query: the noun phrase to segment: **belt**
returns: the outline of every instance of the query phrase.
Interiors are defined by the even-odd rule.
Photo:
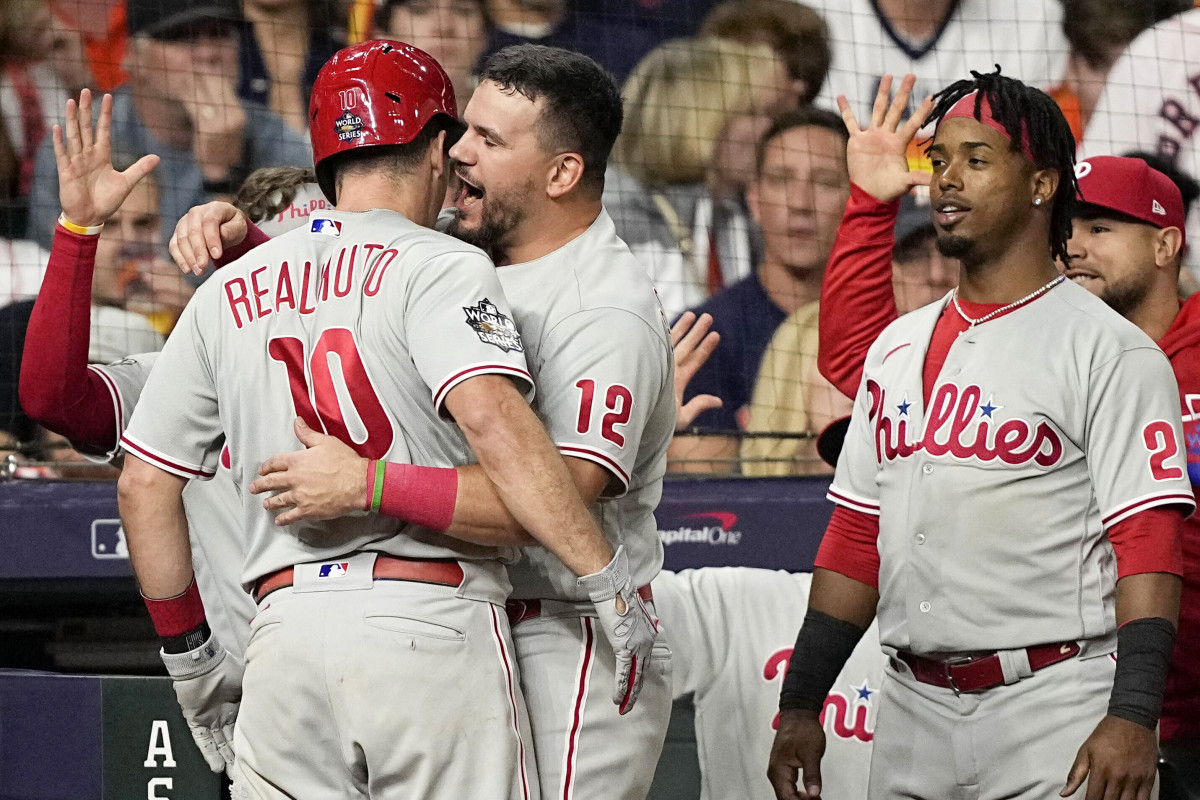
[[[461,584],[464,578],[464,571],[456,560],[430,560],[408,559],[383,554],[379,554],[374,561],[373,579],[410,581],[457,587]],[[287,567],[268,574],[257,581],[254,588],[254,597],[257,603],[274,591],[291,586],[294,582],[294,567]]]
[[[982,691],[1006,684],[1000,654],[996,652],[967,657],[954,657],[942,660],[928,658],[905,651],[899,651],[896,656],[909,666],[915,679],[925,684],[952,689],[957,693],[966,693]],[[1034,672],[1074,657],[1080,652],[1080,647],[1075,641],[1035,646],[1026,649],[1030,670]]]
[[[509,600],[506,604],[506,610],[511,627],[526,620],[540,617],[543,612],[542,601],[538,599],[526,599],[522,600]],[[653,603],[653,596],[650,584],[637,589],[639,597],[645,602]]]

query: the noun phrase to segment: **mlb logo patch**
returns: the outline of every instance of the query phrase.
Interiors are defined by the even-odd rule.
[[[318,572],[318,578],[338,578],[343,577],[347,574],[349,562],[336,562],[334,563],[328,563],[320,565]]]
[[[336,220],[325,218],[314,218],[311,222],[310,229],[310,233],[317,234],[322,234],[334,237],[340,237],[342,229],[342,223]]]

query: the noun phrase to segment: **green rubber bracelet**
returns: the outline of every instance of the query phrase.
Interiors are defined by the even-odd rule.
[[[386,468],[386,461],[382,459],[375,462],[375,476],[372,495],[371,499],[370,510],[374,512],[378,512],[381,506]]]

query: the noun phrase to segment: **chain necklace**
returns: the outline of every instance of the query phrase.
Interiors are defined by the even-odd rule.
[[[1036,298],[1066,280],[1066,275],[1060,275],[1035,291],[1016,301],[993,311],[977,319],[972,318],[965,314],[958,300],[958,290],[956,286],[953,297],[953,302],[960,316],[969,323],[969,330],[977,325],[989,320],[1026,303]]]

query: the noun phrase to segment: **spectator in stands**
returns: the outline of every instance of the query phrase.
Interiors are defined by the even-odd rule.
[[[158,176],[154,172],[142,180],[113,213],[96,239],[92,288],[90,363],[109,363],[129,354],[161,350],[167,330],[159,331],[147,316],[127,309],[129,284],[150,268],[143,265],[156,259],[162,247],[162,229],[159,197],[160,193]],[[112,158],[113,168],[123,171],[133,166],[139,160],[127,153],[115,151]],[[171,323],[182,307],[177,298],[165,311],[174,312]]]
[[[1063,30],[1070,47],[1066,70],[1062,83],[1049,91],[1064,112],[1078,144],[1105,85],[1109,71],[1126,47],[1146,28],[1191,6],[1190,0],[1151,0],[1147,2],[1131,3],[1126,0],[1064,0]]]
[[[486,9],[494,25],[479,64],[493,53],[510,45],[528,43],[567,48],[588,55],[617,77],[618,81],[624,80],[641,58],[652,49],[657,39],[619,16],[599,16],[583,13],[587,3],[577,3],[570,0],[486,0]]]
[[[773,336],[762,361],[750,405],[747,430],[760,435],[744,439],[741,445],[742,470],[744,475],[758,476],[832,473],[832,466],[819,458],[816,437],[832,423],[849,415],[853,402],[820,374],[817,363],[819,305],[809,304],[787,318]],[[909,195],[902,200],[896,221],[891,275],[898,313],[903,314],[945,297],[957,283],[957,266],[936,249],[936,234],[926,196]],[[811,438],[771,437],[770,433],[805,434]]]
[[[833,61],[818,103],[832,109],[838,94],[846,95],[852,110],[861,118],[868,115],[882,75],[910,72],[917,74],[916,98],[932,94],[973,69],[989,73],[998,62],[1006,73],[1036,87],[1049,87],[1063,78],[1068,48],[1062,29],[1062,2],[1052,0],[806,0],[826,18],[833,47]],[[916,161],[925,161],[923,149],[915,143],[908,156]]]
[[[92,77],[91,88],[107,92],[114,91],[127,81],[128,76],[124,68],[128,39],[126,0],[52,0],[52,10],[56,18],[61,19],[67,29],[78,31],[84,51],[87,71]]]
[[[235,0],[130,0],[128,9],[131,38],[127,62],[130,82],[114,95],[113,145],[136,156],[154,152],[163,158],[158,170],[161,216],[172,223],[193,206],[214,196],[230,196],[248,172],[261,166],[311,163],[308,138],[288,127],[279,116],[258,105],[237,99],[237,29],[242,19]],[[52,147],[47,139],[38,154],[31,205],[30,236],[45,247],[50,244],[59,207],[56,192],[57,182]]]
[[[821,15],[808,6],[792,0],[725,0],[708,14],[700,28],[700,36],[733,40],[749,44],[767,44],[783,59],[788,73],[799,93],[798,104],[807,105],[814,101],[825,80],[832,57],[827,27]]]
[[[676,436],[669,455],[674,459],[688,461],[677,466],[687,471],[728,471],[739,455],[737,432],[745,428],[747,411],[762,357],[774,332],[792,313],[815,317],[823,273],[849,192],[845,148],[847,138],[843,124],[836,114],[810,107],[782,114],[765,134],[759,148],[757,175],[748,190],[749,207],[764,236],[764,259],[754,273],[702,304],[695,312],[711,314],[721,339],[712,358],[696,375],[684,399],[695,394],[710,394],[722,399],[723,407],[705,412],[696,419],[696,427],[706,429],[703,435]]]
[[[1180,170],[1194,177],[1200,176],[1200,90],[1195,67],[1200,60],[1200,7],[1160,22],[1138,36],[1113,66],[1102,94],[1086,127],[1079,154],[1080,158],[1137,150],[1155,153]],[[1194,243],[1184,253],[1184,265],[1195,276],[1200,276],[1200,223],[1200,216],[1192,215],[1188,223],[1187,237]]]
[[[339,25],[334,18],[335,0],[244,0],[242,7],[248,24],[240,29],[240,82],[238,93],[242,98],[268,108],[282,118],[293,129],[303,133],[308,131],[307,112],[312,86],[321,67],[345,43],[344,24]]]
[[[619,19],[629,22],[651,37],[655,45],[671,39],[697,35],[697,26],[721,0],[588,0],[580,4],[579,13],[610,20]]]
[[[417,47],[429,53],[443,66],[452,81],[459,110],[464,109],[474,90],[476,83],[475,70],[488,38],[490,26],[484,6],[484,0],[386,0],[378,14],[381,31],[387,36]]]
[[[54,42],[49,7],[46,0],[8,0],[0,5],[0,235],[17,237],[23,234],[26,201],[32,186],[34,159],[42,138],[48,129],[45,112],[57,107],[48,93],[57,88],[46,83],[55,76],[52,66],[44,61],[51,51]]]
[[[624,87],[625,121],[606,179],[604,201],[620,236],[648,268],[667,314],[673,317],[751,272],[750,224],[738,201],[714,199],[710,182],[715,146],[731,119],[770,114],[795,102],[796,95],[783,63],[766,44],[746,45],[725,40],[705,39],[669,42],[657,48],[641,62]]]

